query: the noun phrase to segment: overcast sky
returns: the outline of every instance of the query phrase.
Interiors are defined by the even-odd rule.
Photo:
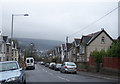
[[[103,27],[114,39],[118,37],[118,10],[115,11],[110,14],[101,20],[94,24],[83,30],[83,28],[90,24],[96,20],[103,16],[115,8],[118,7],[118,1],[120,0],[3,0],[2,3],[2,8],[0,4],[0,9],[2,12],[0,14],[2,21],[0,23],[0,28],[2,28],[2,34],[10,37],[11,27],[11,15],[14,14],[23,14],[28,13],[29,15],[28,17],[20,16],[15,16],[14,19],[14,37],[25,38],[34,38],[43,39],[56,40],[65,41],[65,37],[68,36],[69,36],[69,41],[71,41],[75,38],[81,38],[82,35],[84,35],[98,31],[100,31]],[[77,34],[72,34],[75,33]]]

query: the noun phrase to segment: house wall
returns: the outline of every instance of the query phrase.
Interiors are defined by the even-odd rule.
[[[89,59],[90,53],[97,49],[99,52],[101,49],[105,49],[106,52],[107,50],[111,45],[112,44],[112,40],[103,32],[90,44],[88,44],[90,45],[86,47],[87,51],[86,49],[87,55],[87,61],[89,61]],[[104,37],[105,39],[105,43],[101,43],[101,38]]]
[[[61,46],[61,59],[62,63],[64,59],[64,51],[62,45]]]
[[[11,57],[11,46],[10,45],[6,45],[5,48],[5,60],[7,61],[11,61],[12,60]],[[7,47],[9,47],[9,52],[7,52]]]
[[[15,53],[15,57],[16,61],[18,61],[19,53],[18,55],[18,50],[16,50]]]
[[[3,37],[4,36],[0,35],[0,61],[4,61],[5,57],[5,42],[3,41]]]
[[[5,57],[5,43],[2,42],[2,44],[0,44],[0,56],[1,60],[0,61],[4,61]]]

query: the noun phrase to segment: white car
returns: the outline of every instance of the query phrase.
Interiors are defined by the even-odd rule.
[[[76,75],[77,71],[77,65],[73,62],[64,62],[61,66],[61,67],[60,71],[66,73],[75,73]]]
[[[26,78],[24,70],[17,61],[2,61],[4,62],[0,62],[0,84],[2,83],[3,84],[10,84],[8,83],[13,84],[15,83],[16,84],[21,84],[26,83]]]
[[[49,68],[52,69],[52,66],[56,65],[54,64],[56,63],[52,62],[49,64]]]
[[[35,69],[35,65],[34,58],[33,57],[29,57],[27,58],[26,59],[26,69]]]

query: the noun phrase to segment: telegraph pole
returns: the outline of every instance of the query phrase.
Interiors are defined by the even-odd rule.
[[[66,61],[68,61],[68,35],[66,38]]]

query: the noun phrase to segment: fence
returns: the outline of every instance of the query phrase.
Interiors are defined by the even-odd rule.
[[[116,70],[120,69],[120,58],[118,57],[104,57],[103,64],[103,68],[118,69]],[[90,66],[94,66],[95,64],[94,59],[95,61],[94,57],[89,57],[89,64]]]

